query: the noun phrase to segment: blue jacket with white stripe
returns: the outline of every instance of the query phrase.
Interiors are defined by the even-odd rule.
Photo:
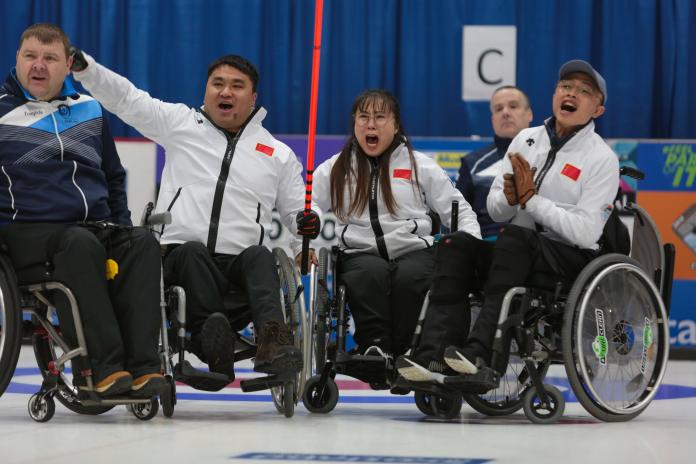
[[[105,220],[131,226],[130,212],[127,206],[125,179],[126,174],[119,157],[101,105],[90,96],[79,94],[75,89],[70,78],[66,79],[59,95],[51,101],[37,101],[20,85],[13,69],[0,90],[0,225],[12,222],[50,222],[67,223]]]

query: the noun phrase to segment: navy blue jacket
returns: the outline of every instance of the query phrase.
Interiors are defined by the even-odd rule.
[[[91,97],[77,93],[69,77],[65,81],[59,96],[49,102],[37,101],[20,85],[13,69],[0,90],[0,225],[12,222],[51,222],[68,223],[105,220],[131,226],[125,187],[125,171],[119,158],[101,105]]]
[[[503,224],[494,222],[490,217],[487,210],[486,200],[497,171],[497,163],[503,159],[512,140],[495,136],[494,143],[466,154],[461,160],[461,165],[456,185],[476,213],[483,237],[493,237],[498,235]]]

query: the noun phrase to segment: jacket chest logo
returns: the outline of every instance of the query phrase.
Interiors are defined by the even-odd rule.
[[[412,170],[410,169],[394,169],[393,172],[393,178],[400,178],[408,180],[411,180]]]
[[[580,169],[572,165],[567,163],[563,168],[560,173],[575,181],[577,181],[581,173]]]
[[[273,156],[274,148],[271,147],[260,143],[257,143],[255,150],[269,156]]]

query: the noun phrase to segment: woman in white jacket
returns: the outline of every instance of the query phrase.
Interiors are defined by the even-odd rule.
[[[360,350],[366,354],[378,354],[388,359],[405,351],[415,328],[420,308],[431,281],[433,269],[433,243],[431,210],[438,214],[444,224],[450,228],[452,201],[459,201],[459,227],[480,238],[480,231],[475,214],[440,166],[431,158],[413,150],[405,135],[398,101],[386,90],[367,90],[357,97],[351,111],[353,130],[342,151],[320,165],[314,174],[314,207],[324,211],[332,209],[337,218],[337,234],[342,252],[338,261],[338,279],[346,285],[349,303],[356,327],[355,337]]]

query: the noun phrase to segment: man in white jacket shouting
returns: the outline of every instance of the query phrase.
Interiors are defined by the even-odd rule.
[[[257,371],[275,374],[297,371],[302,367],[302,355],[292,344],[292,337],[285,323],[278,295],[280,286],[272,253],[264,246],[265,232],[270,227],[272,210],[276,207],[284,224],[294,233],[315,238],[321,226],[317,214],[303,215],[304,188],[301,165],[290,148],[273,137],[262,125],[267,110],[256,106],[258,73],[253,64],[239,55],[227,55],[216,60],[209,66],[203,107],[199,108],[163,102],[138,89],[125,78],[96,63],[93,58],[76,50],[73,75],[103,106],[146,136],[166,148],[166,158],[156,212],[171,211],[173,221],[161,231],[161,242],[165,247],[164,270],[165,283],[183,286],[187,296],[187,326],[192,332],[192,350],[208,363],[211,371],[233,376],[234,334],[228,320],[238,315],[225,314],[223,299],[231,284],[243,288],[249,299],[258,345],[254,367]]]

